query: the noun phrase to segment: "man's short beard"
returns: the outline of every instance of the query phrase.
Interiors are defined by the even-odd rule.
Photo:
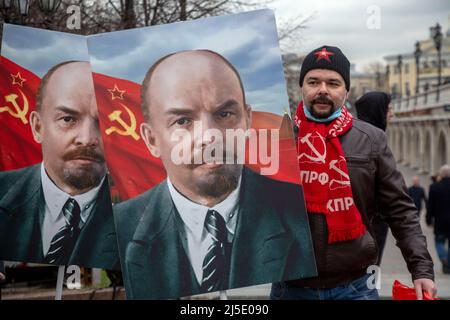
[[[326,119],[332,115],[335,110],[332,107],[329,112],[324,114],[325,113],[316,113],[313,107],[311,107],[310,111],[312,115],[316,118],[321,119]]]
[[[78,190],[88,190],[93,188],[99,185],[104,175],[103,170],[97,170],[93,168],[78,168],[72,169],[64,168],[63,173],[64,182],[68,185]]]
[[[230,193],[237,188],[242,171],[242,165],[233,165],[225,165],[218,169],[208,177],[204,179],[199,179],[195,187],[198,194],[207,197],[218,198],[228,193]]]
[[[333,101],[325,96],[320,96],[317,98],[312,100],[311,102],[310,111],[312,115],[316,118],[321,119],[325,119],[331,116],[337,109]],[[328,113],[317,113],[314,109],[314,105],[319,103],[322,104],[327,104],[331,107]]]

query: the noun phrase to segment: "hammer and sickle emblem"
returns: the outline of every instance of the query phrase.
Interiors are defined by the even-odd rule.
[[[342,170],[337,166],[335,165],[341,160],[331,160],[330,163],[329,168],[340,174],[346,180],[342,180],[332,179],[329,184],[331,190],[332,189],[343,188],[349,186],[350,186],[350,179],[349,175]],[[333,188],[333,186],[332,188],[333,183],[338,184],[338,186]],[[346,159],[341,156],[339,157],[345,161],[345,160]]]
[[[306,143],[314,155],[310,155],[305,153],[301,153],[298,157],[299,161],[302,157],[305,157],[314,162],[325,163],[326,155],[326,148],[325,139],[317,132],[316,131],[317,136],[321,141],[323,145],[323,149],[324,151],[322,155],[314,146],[310,139],[309,139],[312,134],[313,133],[309,133],[304,136],[300,141],[302,144]]]
[[[19,88],[18,90],[20,91],[23,101],[23,108],[22,110],[16,100],[19,96],[16,94],[12,93],[4,97],[7,102],[11,103],[15,110],[13,110],[8,106],[0,107],[0,113],[5,112],[7,112],[12,116],[19,119],[24,123],[22,124],[26,124],[29,122],[26,118],[29,108],[29,104],[26,96]]]
[[[122,110],[116,110],[109,114],[109,120],[113,122],[114,121],[118,122],[122,128],[119,128],[115,126],[112,126],[105,130],[105,134],[109,135],[114,132],[124,136],[132,136],[136,141],[140,139],[139,135],[137,135],[136,130],[136,120],[135,116],[131,110],[126,106],[124,104],[120,103],[127,112],[130,118],[130,124],[127,124],[121,117]]]

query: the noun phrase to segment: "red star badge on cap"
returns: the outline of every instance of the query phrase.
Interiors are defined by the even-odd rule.
[[[325,47],[320,51],[318,51],[313,54],[316,56],[316,62],[322,59],[324,59],[328,61],[329,62],[331,62],[329,58],[329,56],[334,55],[334,53],[327,51]]]
[[[107,89],[111,94],[112,101],[113,100],[118,99],[123,100],[123,95],[125,92],[125,90],[120,90],[117,86],[116,84],[115,84],[113,89]]]

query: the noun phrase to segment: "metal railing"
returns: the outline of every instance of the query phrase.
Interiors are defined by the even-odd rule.
[[[399,99],[393,100],[393,107],[394,113],[399,114],[407,112],[415,111],[433,108],[444,105],[450,104],[450,84],[441,85],[438,91],[438,88],[434,88],[416,95],[405,97]]]

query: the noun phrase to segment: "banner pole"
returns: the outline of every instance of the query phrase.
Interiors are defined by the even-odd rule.
[[[220,295],[219,299],[222,300],[228,300],[226,292],[226,290],[220,290],[219,295],[220,293]]]
[[[64,280],[65,266],[59,266],[58,269],[57,281],[56,286],[55,300],[61,300],[62,298],[63,284]]]

